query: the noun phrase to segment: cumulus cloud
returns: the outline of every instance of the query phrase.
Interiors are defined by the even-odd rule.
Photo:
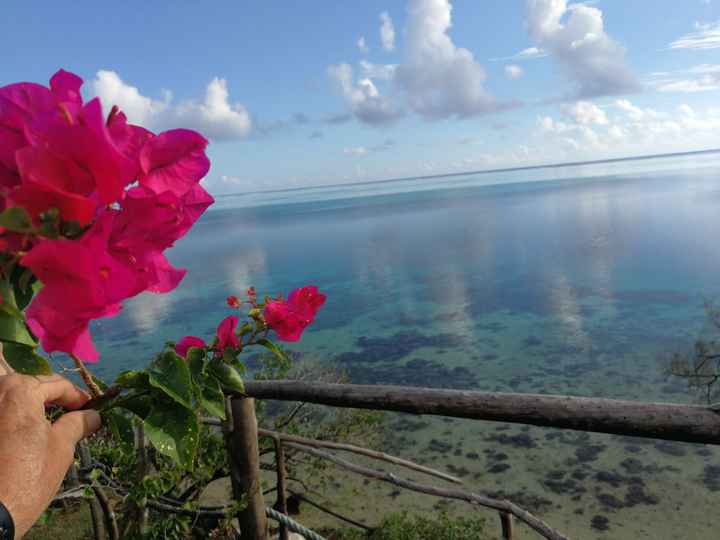
[[[409,108],[427,119],[438,119],[450,117],[467,117],[497,110],[507,105],[501,104],[484,89],[485,72],[469,50],[456,46],[448,34],[451,26],[451,7],[448,0],[410,0],[408,6],[407,41],[405,45],[406,59],[396,68],[395,79],[398,86],[405,94]]]
[[[395,29],[391,18],[387,12],[382,12],[380,15],[381,26],[380,27],[380,38],[382,47],[387,51],[392,51],[395,47]]]
[[[363,53],[367,53],[369,52],[369,48],[367,44],[364,36],[361,36],[358,40],[356,44],[359,50]]]
[[[561,106],[561,112],[567,117],[573,119],[576,123],[584,125],[594,124],[603,125],[608,124],[608,120],[606,112],[593,103],[586,101],[579,101],[572,104],[566,104]]]
[[[504,69],[505,74],[507,78],[512,79],[518,79],[523,75],[524,71],[521,66],[516,65],[512,64],[510,65],[506,65]]]
[[[713,49],[720,48],[720,21],[708,23],[695,22],[695,31],[687,34],[670,43],[668,49]]]
[[[581,98],[628,93],[639,90],[641,84],[625,63],[625,50],[605,32],[602,11],[594,6],[583,4],[568,5],[566,0],[527,0],[527,23],[530,36],[540,48],[547,50],[559,65],[566,76],[575,86],[575,96]]]
[[[402,113],[388,97],[382,96],[371,79],[366,77],[355,81],[353,69],[348,63],[328,66],[328,76],[336,83],[355,116],[361,121],[373,125],[380,125],[392,123],[400,117]]]
[[[500,102],[484,89],[485,71],[469,50],[456,46],[449,34],[451,26],[451,6],[449,0],[409,0],[407,10],[408,14],[402,62],[398,64],[374,64],[365,60],[360,60],[357,81],[352,66],[346,63],[333,65],[328,68],[328,75],[339,87],[354,116],[360,121],[373,125],[387,124],[396,120],[408,109],[428,120],[435,120],[453,117],[464,118],[517,106],[518,102]],[[517,77],[523,73],[517,65],[508,75]]]
[[[540,58],[548,56],[548,53],[544,50],[537,47],[531,47],[523,49],[514,55],[505,57],[493,58],[489,59],[492,61],[521,60],[527,60],[536,58]]]
[[[647,119],[657,118],[660,116],[658,112],[649,108],[644,109],[634,105],[629,100],[623,99],[614,101],[614,106],[624,112],[628,118],[634,121],[641,121]]]
[[[153,130],[161,130],[181,126],[197,130],[214,140],[230,140],[242,138],[248,135],[252,128],[252,120],[244,106],[238,103],[230,103],[228,89],[226,80],[216,77],[208,84],[202,101],[188,100],[174,103],[172,94],[168,92],[159,100],[142,95],[138,88],[124,82],[116,72],[108,70],[100,70],[92,82],[92,92],[101,99],[106,107],[118,105],[126,114],[131,122],[136,123]]]
[[[636,155],[716,147],[717,132],[720,128],[720,110],[697,110],[685,103],[672,110],[662,112],[639,106],[626,99],[617,99],[607,110],[617,110],[620,114],[607,115],[567,115],[567,107],[559,107],[564,118],[558,119],[548,115],[537,118],[537,131],[535,135],[538,145],[546,150],[545,162],[549,159],[593,159],[623,155]]]

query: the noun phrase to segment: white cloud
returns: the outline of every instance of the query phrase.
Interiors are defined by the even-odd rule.
[[[647,80],[647,85],[660,92],[687,93],[691,93],[715,90],[720,89],[720,64],[700,64],[687,69],[679,70],[668,72],[658,72],[650,74]]]
[[[720,21],[709,23],[695,23],[695,31],[687,34],[670,43],[668,49],[713,49],[720,48]]]
[[[657,90],[662,92],[693,93],[714,90],[720,90],[720,77],[707,75],[696,79],[684,80],[680,80],[666,83],[658,86]]]
[[[504,69],[505,74],[507,78],[512,79],[518,79],[523,75],[524,71],[521,66],[516,65],[512,64],[510,65],[506,65]]]
[[[643,109],[632,104],[629,100],[623,99],[619,99],[614,102],[614,106],[624,112],[632,121],[641,121],[641,120],[658,118],[660,116],[658,112],[649,108]]]
[[[520,60],[526,60],[545,57],[549,54],[544,50],[537,47],[530,47],[524,49],[513,55],[505,57],[493,58],[489,59],[492,61]]]
[[[451,26],[451,7],[448,0],[410,0],[408,4],[407,41],[405,45],[406,57],[396,70],[396,82],[405,95],[408,105],[411,109],[427,119],[437,119],[455,116],[466,117],[497,110],[502,107],[484,88],[485,72],[469,50],[455,46],[448,33]]]
[[[363,156],[368,153],[368,149],[363,146],[358,146],[356,147],[347,147],[343,149],[343,154],[351,156]]]
[[[364,156],[370,153],[387,151],[394,147],[396,143],[393,139],[388,138],[381,143],[369,147],[363,146],[347,147],[343,149],[343,154],[351,156]]]
[[[371,79],[389,81],[394,78],[397,64],[374,64],[365,60],[361,60],[359,63],[365,77]]]
[[[576,122],[583,125],[593,124],[604,125],[608,124],[608,120],[606,112],[591,102],[585,101],[579,101],[572,104],[565,104],[561,106],[561,110],[564,115],[571,118]]]
[[[197,130],[207,137],[217,140],[230,140],[246,137],[252,128],[252,121],[248,112],[242,104],[230,104],[226,79],[215,78],[207,85],[204,99],[199,102],[188,100],[174,104],[172,94],[167,91],[162,100],[156,100],[142,95],[137,88],[124,82],[115,71],[99,70],[92,84],[93,93],[101,99],[106,108],[117,105],[124,111],[130,121],[153,130],[162,130],[181,126]]]
[[[367,53],[369,52],[369,48],[367,44],[364,36],[361,36],[358,40],[356,44],[359,50],[363,53]]]
[[[567,6],[567,0],[527,0],[527,21],[529,34],[539,47],[549,52],[565,74],[576,87],[575,92],[577,97],[590,97],[626,93],[641,89],[638,80],[626,65],[624,48],[607,35],[604,28],[602,11],[596,7],[580,3]]]
[[[545,150],[542,160],[547,162],[553,159],[570,159],[574,160],[680,151],[716,147],[717,134],[720,129],[720,110],[697,110],[683,103],[671,111],[658,112],[652,109],[640,107],[624,99],[614,101],[613,107],[624,114],[605,116],[605,121],[589,123],[584,115],[576,117],[564,114],[566,120],[558,120],[549,115],[537,118],[537,131],[534,136],[538,147]],[[561,105],[560,112],[567,112]]]
[[[169,108],[172,97],[170,93],[166,92],[163,100],[155,100],[142,95],[137,88],[125,83],[116,72],[107,70],[100,70],[93,81],[92,86],[94,95],[98,96],[108,109],[115,105],[119,106],[131,122],[145,126],[150,128],[154,119],[158,117]]]
[[[615,125],[611,127],[610,127],[608,131],[608,134],[614,139],[622,139],[626,137],[626,135],[625,131],[622,127]]]
[[[395,47],[395,29],[392,20],[387,12],[382,12],[380,15],[381,26],[380,27],[380,38],[382,47],[387,51],[392,51]]]
[[[687,104],[680,104],[682,105],[678,106],[677,110],[681,115],[682,116],[687,119],[694,119],[695,117],[695,113],[693,109]]]
[[[403,60],[400,64],[374,64],[365,60],[358,62],[362,75],[355,78],[352,66],[346,63],[328,66],[328,75],[339,87],[354,116],[360,121],[374,125],[386,124],[398,119],[407,108],[429,120],[435,120],[453,117],[463,118],[517,106],[517,102],[499,102],[484,89],[485,72],[469,50],[456,46],[448,33],[451,27],[451,6],[448,0],[409,0]],[[517,66],[510,71],[511,76],[519,76],[523,71]],[[378,87],[380,81],[388,84]]]
[[[328,75],[338,86],[354,114],[359,120],[372,125],[379,125],[391,123],[400,117],[401,113],[387,97],[381,96],[377,88],[371,79],[366,77],[355,82],[352,67],[347,63],[328,66]]]

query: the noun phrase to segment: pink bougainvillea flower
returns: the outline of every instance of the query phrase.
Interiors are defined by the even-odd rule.
[[[266,305],[263,314],[266,322],[277,334],[279,340],[293,342],[299,340],[303,331],[312,321],[309,317],[303,315],[293,310],[290,304],[281,300],[271,300]]]
[[[21,260],[22,265],[31,269],[44,285],[42,293],[50,305],[74,314],[103,309],[107,306],[118,303],[139,292],[134,270],[126,262],[115,257],[109,253],[107,244],[114,215],[106,212],[93,225],[79,241],[66,239],[44,240],[35,245]]]
[[[98,360],[99,355],[92,341],[88,325],[89,321],[96,318],[115,316],[122,307],[118,304],[110,305],[98,310],[85,312],[80,314],[72,314],[67,309],[56,309],[44,294],[46,289],[43,289],[33,301],[26,311],[27,324],[31,330],[40,341],[43,348],[47,353],[59,351],[74,355],[86,362],[94,362]]]
[[[85,226],[93,220],[99,201],[90,196],[94,190],[93,178],[84,170],[71,161],[62,159],[42,148],[28,146],[16,152],[16,158],[20,174],[23,180],[22,184],[8,194],[11,205],[24,207],[34,217],[51,208],[59,209],[62,220],[74,220]]]
[[[188,350],[192,347],[202,348],[206,346],[205,342],[201,338],[194,336],[185,336],[176,343],[175,347],[175,351],[178,355],[183,357],[187,357]]]
[[[43,147],[53,154],[74,163],[76,167],[85,171],[91,178],[99,199],[104,205],[118,201],[121,197],[125,186],[132,180],[123,176],[133,167],[127,165],[127,160],[116,147],[111,138],[106,126],[99,99],[95,98],[83,106],[76,115],[69,113],[67,107],[58,107],[62,114],[42,115],[26,126],[25,133],[31,145]],[[52,183],[55,179],[48,179]]]
[[[79,76],[61,69],[50,78],[50,88],[55,97],[61,102],[73,103],[78,105],[82,105],[82,98],[80,91],[83,81]]]
[[[220,323],[217,329],[218,349],[222,351],[229,347],[239,347],[239,341],[234,332],[239,320],[237,316],[228,316]]]
[[[0,88],[0,185],[9,187],[20,183],[15,158],[15,152],[28,144],[24,131],[25,127],[35,116],[48,113],[56,107],[56,102],[54,97],[48,89],[40,85],[32,83],[17,83]]]
[[[182,198],[169,191],[158,194],[143,186],[138,186],[127,191],[122,206],[123,210],[117,224],[113,236],[115,244],[131,250],[146,249],[162,250],[171,246],[180,238],[186,234],[201,215],[215,200],[199,185],[194,185]]]
[[[267,302],[263,314],[267,325],[276,332],[280,340],[291,342],[299,340],[303,331],[313,320],[320,307],[324,304],[326,296],[318,291],[317,286],[308,286],[293,290],[290,294],[287,301],[281,300],[271,300]]]
[[[165,256],[158,252],[151,255],[147,260],[147,267],[148,279],[147,290],[156,293],[166,293],[175,289],[183,279],[187,271],[186,269],[179,269],[172,266]]]
[[[36,222],[43,212],[58,209],[62,222],[77,221],[84,229],[80,238],[51,238],[1,230],[0,251],[21,254],[20,264],[30,269],[44,286],[26,310],[28,324],[47,351],[64,351],[89,361],[98,358],[87,327],[91,320],[117,314],[123,301],[144,291],[167,292],[176,288],[186,271],[173,267],[163,253],[186,233],[214,200],[199,183],[210,167],[205,151],[208,141],[195,131],[180,129],[157,135],[141,127],[130,124],[116,106],[105,119],[99,99],[83,103],[81,92],[82,78],[61,69],[52,78],[48,88],[29,82],[0,87],[0,210],[13,206],[23,207]],[[238,321],[228,318],[218,327],[218,339],[223,347],[239,344],[233,333]],[[128,189],[136,181],[138,186]]]
[[[145,142],[155,136],[153,133],[139,126],[133,125],[128,123],[125,114],[121,112],[117,106],[113,106],[107,118],[106,125],[111,138],[116,147],[122,155],[126,158],[123,176],[129,180],[134,180],[140,175],[140,167],[139,158],[140,152]]]
[[[140,185],[145,186],[157,193],[169,191],[180,197],[184,195],[208,173],[210,163],[204,151],[209,142],[198,133],[188,129],[176,129],[164,132],[146,142],[140,153],[141,175],[139,179]]]
[[[294,310],[307,316],[312,320],[321,306],[325,303],[326,295],[319,293],[318,287],[313,285],[308,285],[294,290],[289,294],[287,302],[294,308]]]

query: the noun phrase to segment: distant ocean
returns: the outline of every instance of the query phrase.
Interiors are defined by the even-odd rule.
[[[94,328],[102,354],[98,372],[106,377],[145,361],[164,341],[188,334],[211,336],[218,321],[228,313],[223,300],[254,285],[260,293],[285,291],[312,282],[329,295],[316,325],[294,349],[302,360],[335,364],[356,382],[402,384],[505,391],[554,393],[687,402],[694,398],[680,381],[669,380],[661,371],[672,352],[689,352],[695,340],[709,331],[702,303],[720,294],[720,152],[688,155],[339,186],[225,196],[171,252],[172,262],[190,271],[175,294],[134,298],[119,317],[102,321]],[[573,538],[654,539],[713,538],[720,479],[719,453],[716,448],[486,423],[388,415],[388,444],[394,452],[461,474],[471,488],[510,498],[535,510]],[[335,496],[355,502],[354,515],[376,516],[387,508],[387,486],[361,486],[371,494],[359,501],[339,487]],[[400,494],[392,506],[432,510],[435,499]],[[521,529],[519,538],[533,537]]]

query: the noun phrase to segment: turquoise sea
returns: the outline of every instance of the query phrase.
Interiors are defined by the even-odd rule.
[[[211,337],[217,324],[227,313],[225,297],[254,285],[260,293],[284,292],[309,283],[317,284],[329,297],[314,326],[294,349],[301,359],[333,364],[346,371],[354,382],[399,384],[688,402],[695,399],[682,382],[668,379],[662,372],[672,352],[690,352],[694,341],[709,331],[702,302],[720,294],[720,152],[608,163],[432,178],[221,197],[217,204],[169,254],[174,263],[190,271],[173,295],[144,295],[129,302],[121,316],[99,322],[93,330],[103,355],[96,371],[106,377],[144,362],[167,340],[190,334]],[[541,514],[548,522],[575,538],[650,539],[714,538],[716,505],[720,492],[720,451],[708,447],[488,423],[391,416],[388,443],[395,452],[457,473],[474,489],[505,496]],[[391,495],[397,508],[433,509],[435,499],[391,493],[387,485],[365,486],[374,496],[365,497],[346,513],[369,516],[386,509]],[[520,528],[520,538],[534,537]]]

